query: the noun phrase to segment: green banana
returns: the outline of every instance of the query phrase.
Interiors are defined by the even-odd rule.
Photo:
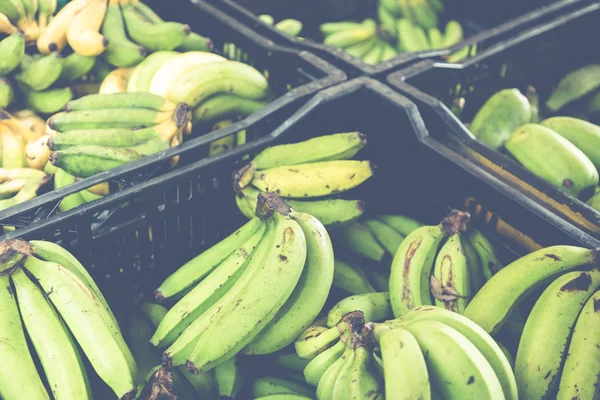
[[[376,238],[364,223],[355,221],[331,230],[332,239],[335,244],[351,252],[373,261],[383,261],[387,256],[385,248],[378,243]]]
[[[259,20],[267,25],[272,26],[274,23],[274,18],[270,15],[266,14],[262,14],[258,16],[258,18]]]
[[[503,268],[486,283],[480,291],[476,294],[467,307],[464,315],[474,321],[489,333],[494,334],[501,328],[510,312],[524,295],[546,279],[554,275],[588,264],[595,264],[596,251],[574,246],[554,246],[538,250],[520,258]],[[512,288],[508,292],[506,288]]]
[[[557,133],[572,143],[580,150],[593,162],[597,169],[600,169],[600,152],[597,150],[600,145],[600,127],[596,125],[583,120],[569,117],[553,117],[548,119],[543,120],[540,124],[548,128]]]
[[[345,345],[344,351],[340,357],[324,372],[317,386],[316,399],[334,399],[332,392],[333,392],[336,381],[337,381],[344,366],[351,365],[355,354],[353,350],[349,345]]]
[[[572,329],[583,306],[600,286],[600,271],[593,270],[589,272],[570,272],[559,277],[548,286],[536,302],[528,318],[522,335],[520,339],[515,362],[515,374],[517,381],[519,393],[523,398],[542,398],[551,396],[558,384],[562,365],[568,353],[569,341]]]
[[[54,308],[40,289],[26,274],[21,268],[11,274],[11,279],[15,288],[15,292],[18,302],[19,308],[26,330],[40,360],[54,398],[92,399],[92,395],[87,376],[79,351],[72,337]]]
[[[211,96],[220,93],[228,93],[255,100],[263,99],[268,94],[269,86],[268,82],[264,75],[254,68],[246,64],[235,61],[217,62],[200,65],[186,72],[176,80],[168,98],[174,102],[182,102],[194,108]]]
[[[3,1],[0,5],[0,13],[5,14],[13,23],[18,24],[26,17],[24,8],[23,3],[19,0],[9,0],[7,1]]]
[[[456,20],[450,20],[446,25],[442,45],[443,48],[452,46],[459,43],[463,40],[463,33],[462,26]]]
[[[144,109],[163,112],[174,112],[179,105],[175,104],[164,98],[150,93],[114,93],[112,94],[94,94],[85,96],[69,102],[66,108],[66,112],[77,111],[104,110],[112,109],[133,108]],[[187,112],[187,107],[183,109]]]
[[[383,53],[384,49],[384,43],[380,40],[376,40],[374,45],[365,55],[361,57],[364,62],[370,65],[374,65],[379,63]]]
[[[173,51],[158,51],[158,52],[151,54],[136,66],[127,84],[127,92],[141,92],[145,93],[149,92],[151,82],[155,73],[165,62],[181,53]]]
[[[327,328],[326,326],[316,325],[313,324],[302,333],[296,340],[294,344],[295,349],[299,357],[307,359],[312,359],[330,347],[339,339],[340,335],[337,327]]]
[[[597,361],[599,356],[598,335],[600,328],[600,292],[596,292],[584,305],[575,325],[559,384],[557,399],[561,400],[572,399],[579,396],[581,399],[598,397],[597,378],[600,373],[600,369]]]
[[[314,396],[314,389],[304,383],[298,383],[290,380],[275,376],[264,376],[255,379],[253,382],[251,391],[253,398],[257,398],[274,394],[298,394],[310,397],[310,396]]]
[[[411,23],[407,18],[397,19],[396,26],[398,46],[398,50],[402,52],[416,52],[430,49],[431,47],[425,32],[421,27]]]
[[[532,124],[526,124],[516,129],[510,138],[505,144],[507,151],[529,170],[555,186],[572,195],[576,196],[586,189],[598,186],[598,172],[594,165],[585,154],[569,141],[550,129],[540,125]]]
[[[85,178],[120,166],[127,163],[140,159],[143,155],[128,148],[114,148],[102,146],[86,145],[82,145],[69,148],[65,150],[51,152],[49,161],[54,165],[77,177]]]
[[[0,364],[0,396],[6,400],[16,400],[24,398],[34,400],[49,400],[50,398],[39,375],[30,353],[24,332],[24,329],[17,305],[15,295],[11,287],[8,275],[0,275],[0,305],[2,309],[2,318],[0,318],[0,332],[2,332],[2,339],[0,343],[0,356],[3,360]],[[4,273],[6,267],[14,267],[14,263],[6,264],[4,260],[0,268]],[[20,261],[21,257],[16,260]]]
[[[363,26],[360,22],[331,22],[325,23],[320,25],[319,27],[321,34],[325,37],[334,33],[352,29],[359,28]]]
[[[561,79],[556,88],[546,101],[546,105],[551,112],[556,112],[567,104],[584,96],[593,91],[600,86],[600,65],[596,64],[591,64],[575,70],[571,72]]]
[[[448,237],[447,241],[442,246],[437,254],[432,276],[431,277],[431,293],[434,299],[434,304],[440,307],[462,314],[467,306],[471,296],[470,276],[464,249],[461,243],[461,234],[455,234]]]
[[[434,28],[429,28],[428,33],[428,38],[432,49],[441,49],[445,47],[444,42],[444,37],[443,37],[441,32],[440,31],[437,27],[432,27]]]
[[[376,45],[377,40],[376,37],[372,37],[360,42],[352,45],[343,49],[348,54],[357,58],[362,58],[373,49]]]
[[[225,94],[218,94],[209,98],[201,103],[194,109],[192,119],[192,124],[201,123],[207,123],[219,118],[243,116],[247,116],[265,107],[268,103],[264,101],[249,99],[235,95]]]
[[[308,360],[300,358],[294,351],[289,353],[278,352],[274,354],[273,361],[273,365],[279,368],[279,367],[292,372],[302,373],[310,361]]]
[[[396,18],[393,13],[388,10],[382,2],[380,2],[377,9],[378,17],[380,25],[385,29],[392,35],[396,35]]]
[[[80,206],[86,203],[82,196],[80,192],[78,192],[67,196],[62,199],[59,204],[59,209],[61,212],[65,212]],[[67,173],[63,170],[59,168],[54,175],[54,189],[56,190],[74,183],[75,181],[75,177]]]
[[[311,324],[321,311],[326,301],[334,279],[334,257],[332,245],[327,231],[321,222],[312,215],[292,211],[291,216],[300,226],[304,234],[306,242],[306,262],[299,280],[293,292],[271,321],[243,350],[243,354],[264,354],[273,353],[289,345]]]
[[[90,56],[84,56],[74,52],[63,59],[63,63],[61,72],[59,78],[60,81],[69,83],[76,81],[81,78],[92,70],[96,61],[96,57]]]
[[[380,292],[389,290],[389,285],[390,271],[382,266],[370,266],[361,268],[366,275],[369,281],[374,288]]]
[[[15,79],[21,83],[36,91],[42,91],[49,88],[52,84],[58,80],[61,75],[63,67],[63,60],[58,52],[54,52],[33,61],[30,65],[22,66],[19,72],[15,74]]]
[[[306,382],[312,386],[317,387],[324,373],[336,360],[340,358],[346,347],[343,341],[340,340],[334,345],[316,356],[308,363],[303,372]]]
[[[333,286],[339,288],[348,293],[353,294],[370,293],[376,291],[369,282],[367,277],[361,269],[352,264],[344,262],[336,258],[335,261],[335,270],[333,280]]]
[[[11,83],[9,79],[3,76],[0,80],[0,109],[5,109],[13,102],[14,98],[14,90]]]
[[[291,36],[298,36],[303,29],[303,25],[300,21],[293,19],[284,19],[274,25],[275,29],[284,33]]]
[[[39,92],[31,90],[24,85],[19,85],[24,101],[28,108],[43,114],[52,114],[62,110],[65,106],[73,97],[73,93],[70,87],[53,89],[49,89]]]
[[[243,363],[241,357],[235,356],[215,367],[214,372],[215,381],[216,381],[220,397],[223,398],[235,399],[240,392],[245,379],[245,372]]]
[[[160,302],[167,300],[175,296],[185,292],[207,276],[230,255],[247,241],[264,225],[259,218],[253,218],[237,230],[213,246],[209,248],[179,268],[167,278],[161,284],[154,292],[155,299]]]
[[[164,121],[173,115],[173,111],[167,111],[163,112],[141,108],[131,108],[115,113],[115,109],[98,109],[87,111],[82,110],[72,111],[55,115],[50,118],[47,123],[50,128],[62,132],[70,130],[92,129],[135,128],[146,127],[156,125]]]
[[[196,51],[211,52],[214,47],[212,40],[209,38],[205,37],[191,31],[190,33],[177,48],[177,50],[184,52]]]
[[[468,241],[476,252],[484,279],[487,281],[500,270],[503,266],[496,254],[494,247],[490,242],[480,231],[473,229],[468,234]]]
[[[531,121],[531,106],[527,98],[517,89],[504,89],[491,96],[478,111],[469,127],[475,137],[489,147],[498,150],[502,148],[515,129]]]
[[[380,221],[376,219],[368,219],[363,223],[371,232],[375,237],[380,244],[386,249],[386,251],[392,255],[394,255],[401,243],[404,239],[404,237],[391,227]]]
[[[591,207],[595,209],[600,211],[600,191],[598,187],[597,187],[595,191],[595,194],[585,203],[587,204]]]
[[[328,312],[327,319],[328,326],[332,327],[339,323],[343,316],[349,312],[359,310],[363,312],[366,321],[382,321],[393,317],[393,311],[391,307],[389,292],[374,292],[372,293],[367,293],[354,295],[341,300]]]
[[[469,270],[469,277],[471,289],[471,293],[473,294],[480,290],[486,281],[481,261],[480,260],[478,254],[470,240],[468,239],[468,235],[461,235],[461,243],[464,250],[465,256],[467,261],[467,265]]]
[[[7,75],[16,69],[20,64],[25,52],[25,35],[20,31],[16,31],[16,32],[7,37],[0,42],[0,76],[4,76]]]
[[[384,46],[381,57],[381,62],[384,62],[396,57],[398,55],[398,51],[388,43],[384,43]]]
[[[383,214],[375,215],[375,219],[380,221],[391,227],[403,236],[405,237],[409,235],[410,233],[423,225],[422,223],[412,218],[400,215]]]
[[[117,67],[130,67],[138,64],[146,57],[146,49],[142,46],[137,45],[128,38],[123,17],[119,0],[109,0],[109,2],[101,30],[102,35],[108,39],[108,44],[102,56],[108,63]]]
[[[341,31],[334,32],[326,36],[323,42],[326,45],[342,48],[346,48],[366,40],[375,36],[376,34],[376,27],[373,20],[366,20],[358,26],[354,28],[341,30]],[[320,29],[323,31],[323,24]]]
[[[412,13],[418,25],[425,29],[429,29],[438,26],[438,18],[437,14],[430,5],[427,0],[409,0],[410,5]]]
[[[372,360],[371,353],[365,344],[360,343],[355,351],[356,353],[352,367],[349,373],[349,386],[346,390],[351,399],[358,399],[365,398],[377,400],[383,400],[385,391],[383,386],[378,378],[372,370]]]
[[[130,4],[126,4],[122,6],[122,12],[128,34],[131,39],[145,48],[151,51],[172,50],[180,46],[191,31],[188,25],[175,22],[153,22],[147,19],[147,17],[141,13],[137,7]]]

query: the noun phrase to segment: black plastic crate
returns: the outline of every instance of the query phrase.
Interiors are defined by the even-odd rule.
[[[498,45],[460,65],[446,65],[430,60],[423,61],[405,69],[389,75],[387,79],[390,84],[415,101],[432,135],[449,146],[461,149],[465,156],[530,198],[534,199],[549,210],[594,236],[600,239],[600,213],[580,200],[553,186],[530,172],[508,156],[489,148],[478,142],[458,118],[449,110],[460,98],[464,98],[464,108],[460,115],[462,122],[470,122],[483,103],[494,93],[505,88],[517,88],[524,91],[530,84],[536,88],[542,104],[562,77],[572,70],[587,64],[600,62],[600,53],[592,50],[596,44],[595,38],[588,35],[600,22],[600,3],[596,3],[583,9],[534,28]]]
[[[355,57],[348,55],[344,50],[324,45],[317,41],[303,40],[284,34],[259,20],[257,16],[264,13],[273,15],[276,21],[288,18],[296,18],[303,22],[304,28],[301,35],[306,38],[319,40],[321,36],[318,28],[321,23],[344,20],[360,20],[370,17],[376,18],[377,0],[305,0],[301,1],[281,0],[190,0],[199,3],[207,1],[219,8],[259,33],[282,45],[308,50],[344,70],[350,78],[361,75],[376,76],[389,72],[425,58],[446,56],[458,50],[476,43],[478,52],[491,46],[531,26],[531,24],[550,20],[558,15],[583,7],[593,1],[589,0],[562,0],[558,1],[544,0],[511,0],[501,1],[479,0],[442,0],[447,10],[447,17],[460,21],[465,33],[465,40],[457,45],[444,49],[402,54],[395,58],[376,65],[370,65]]]
[[[218,50],[226,43],[233,43],[247,54],[253,65],[258,69],[268,71],[270,87],[275,97],[266,107],[236,124],[234,129],[240,130],[249,125],[253,127],[248,134],[248,141],[256,136],[255,132],[282,121],[312,95],[322,89],[347,79],[344,73],[315,56],[306,52],[275,46],[267,39],[240,25],[222,12],[207,4],[193,5],[187,1],[179,0],[175,6],[156,0],[146,2],[167,20],[175,20],[188,23],[194,31],[210,37]],[[111,184],[111,191],[116,191],[137,185],[170,170],[169,161],[174,154],[181,154],[181,161],[177,168],[181,168],[204,157],[209,153],[203,147],[210,137],[224,137],[223,132],[205,136],[211,126],[194,126],[193,135],[185,138],[185,144],[179,148],[147,157],[143,159],[95,176],[68,188],[41,194],[35,199],[0,212],[0,225],[15,226],[17,229],[45,219],[55,214],[59,203],[66,193],[72,193],[74,187],[81,189],[100,182],[107,181]],[[113,223],[120,224],[123,218],[130,218],[135,212],[128,212],[130,206],[110,207],[110,203],[98,200],[106,206],[97,212],[92,227],[87,226],[83,229],[90,232],[89,235],[97,235],[101,231],[110,230]],[[163,195],[165,203],[180,201],[168,192]],[[76,213],[86,214],[83,208]],[[133,211],[141,211],[139,207]]]
[[[357,157],[372,160],[378,167],[374,176],[348,196],[366,200],[367,212],[386,212],[410,215],[430,224],[436,224],[453,208],[470,210],[477,225],[501,245],[501,253],[511,259],[539,245],[568,244],[596,247],[600,242],[553,215],[541,206],[472,164],[462,156],[429,135],[414,103],[377,81],[364,77],[325,90],[317,94],[290,118],[279,126],[256,125],[261,139],[211,158],[204,159],[109,196],[101,203],[92,203],[61,216],[55,216],[1,238],[47,239],[59,242],[72,251],[92,273],[112,301],[124,301],[138,290],[150,291],[179,266],[236,229],[246,220],[236,208],[232,186],[232,174],[265,147],[280,143],[295,142],[330,133],[358,130],[367,135],[368,144]],[[106,203],[115,205],[131,203],[129,209],[139,209],[140,216],[93,237],[89,227],[94,212],[102,209]],[[168,192],[170,201],[163,201]],[[233,127],[225,133],[236,132]]]

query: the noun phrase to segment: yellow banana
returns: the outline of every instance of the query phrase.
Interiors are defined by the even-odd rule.
[[[108,39],[99,32],[107,10],[107,2],[104,0],[90,0],[90,3],[76,13],[70,23],[66,34],[68,42],[74,51],[84,56],[96,56],[102,54],[108,44]]]

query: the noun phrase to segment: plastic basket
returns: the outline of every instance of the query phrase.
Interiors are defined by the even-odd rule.
[[[387,79],[390,84],[415,101],[432,135],[455,148],[461,148],[465,156],[550,210],[595,237],[600,239],[600,213],[578,199],[555,187],[528,171],[511,158],[488,148],[476,140],[468,130],[448,109],[460,98],[464,98],[465,104],[461,114],[461,121],[470,122],[483,103],[494,93],[504,88],[518,88],[524,91],[530,84],[536,88],[542,104],[558,82],[569,71],[587,64],[600,61],[600,55],[590,50],[596,41],[588,34],[600,21],[600,4],[596,3],[546,24],[540,25],[520,35],[501,43],[460,65],[446,65],[429,60],[418,63],[408,68],[389,75]]]
[[[195,6],[186,1],[179,1],[177,7],[169,7],[163,2],[150,0],[149,4],[166,19],[188,22],[195,32],[209,36],[214,42],[216,48],[222,48],[225,43],[235,43],[237,47],[242,49],[257,69],[268,71],[270,86],[275,95],[274,100],[261,110],[248,117],[243,121],[236,123],[234,129],[240,130],[247,126],[268,126],[276,121],[281,122],[310,96],[323,88],[345,80],[345,74],[317,57],[306,52],[275,46],[265,38],[240,25],[231,18],[207,4]],[[183,168],[191,162],[196,161],[206,156],[207,152],[202,146],[212,137],[223,137],[223,132],[212,133],[207,136],[210,126],[199,126],[194,126],[194,132],[180,148],[147,157],[137,162],[131,163],[95,176],[70,187],[42,194],[30,201],[0,212],[0,224],[6,226],[14,226],[18,229],[45,219],[55,214],[60,200],[68,193],[72,193],[75,188],[80,189],[107,180],[111,185],[111,192],[133,187],[170,170],[169,161],[174,154],[181,154],[181,161],[177,168]],[[121,205],[117,208],[104,200],[98,200],[99,207],[92,225],[85,228],[92,235],[96,235],[98,231],[110,230],[112,223],[121,224],[122,214],[128,218],[140,209],[128,211],[130,206]],[[179,202],[178,198],[172,199],[170,193],[164,192],[164,202]],[[248,134],[247,140],[252,140],[254,132],[253,127]],[[76,211],[82,215],[88,212],[81,208]]]
[[[140,290],[148,292],[155,288],[159,282],[181,265],[239,227],[246,220],[236,208],[232,186],[232,174],[262,149],[273,144],[299,141],[323,134],[357,130],[367,135],[368,144],[357,157],[372,160],[378,167],[375,176],[346,196],[365,199],[368,212],[386,212],[410,215],[430,224],[436,223],[453,208],[470,210],[476,224],[499,243],[503,252],[513,258],[529,249],[556,244],[568,244],[596,247],[600,242],[573,227],[509,186],[499,181],[429,135],[415,105],[388,87],[372,79],[363,77],[325,90],[317,94],[289,119],[278,126],[256,125],[260,139],[217,156],[201,160],[108,196],[103,202],[111,204],[130,204],[129,209],[140,210],[139,218],[126,220],[99,235],[92,235],[89,226],[94,211],[100,210],[106,205],[99,202],[87,204],[80,209],[47,219],[34,225],[4,236],[4,238],[46,239],[60,242],[74,253],[91,272],[110,298],[122,301]],[[232,127],[227,133],[236,132]]]
[[[208,0],[209,2],[276,43],[296,48],[308,50],[344,70],[350,78],[362,75],[376,76],[397,69],[424,58],[448,55],[467,46],[477,43],[478,52],[504,39],[509,35],[527,28],[533,23],[550,20],[558,15],[589,4],[590,0],[563,0],[559,1],[539,0],[528,1],[514,0],[496,2],[476,0],[443,0],[449,19],[456,19],[462,24],[465,31],[465,41],[446,49],[401,54],[395,58],[376,65],[370,65],[355,57],[348,55],[344,50],[324,45],[317,41],[322,37],[318,29],[320,23],[343,20],[361,20],[368,17],[376,17],[377,0],[360,1],[356,0],[307,0],[301,1],[279,0]],[[272,14],[276,21],[287,18],[297,18],[305,25],[301,36],[316,40],[299,40],[282,33],[260,21],[256,16],[264,13]]]

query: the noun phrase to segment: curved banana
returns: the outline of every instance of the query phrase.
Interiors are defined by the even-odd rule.
[[[599,353],[600,311],[600,292],[596,292],[585,304],[578,318],[574,328],[560,380],[557,399],[563,400],[577,398],[585,399],[594,397],[598,395],[597,378],[600,374]]]
[[[92,94],[69,102],[65,108],[66,112],[75,111],[129,108],[139,108],[165,112],[171,112],[175,111],[177,105],[160,96],[155,95],[148,93],[115,93],[113,94]]]
[[[128,84],[130,78],[134,72],[134,68],[117,68],[110,72],[103,80],[100,86],[99,91],[100,94],[111,94],[122,93],[127,92]]]
[[[436,258],[433,273],[431,277],[431,292],[435,305],[462,314],[464,311],[471,297],[471,292],[468,262],[461,241],[461,234],[456,234],[450,236],[440,249]]]
[[[245,371],[242,364],[242,358],[235,356],[216,366],[213,372],[215,380],[217,385],[220,398],[226,398],[235,399],[240,392],[244,383],[245,377]]]
[[[300,226],[304,234],[306,242],[306,262],[299,280],[292,294],[269,323],[243,350],[243,354],[266,354],[275,352],[290,344],[311,324],[321,311],[326,301],[334,279],[334,258],[332,245],[326,230],[319,220],[311,215],[299,212],[292,212],[291,216]]]
[[[78,192],[67,196],[62,199],[59,204],[59,212],[65,212],[78,207],[86,203],[81,194]],[[54,175],[54,189],[56,190],[74,183],[76,178],[63,170],[58,168]]]
[[[44,114],[52,114],[61,110],[66,104],[69,101],[73,98],[73,92],[69,87],[53,89],[48,89],[44,91],[38,92],[31,90],[23,85],[18,86],[21,90],[26,106],[37,112]]]
[[[15,295],[12,290],[8,275],[0,275],[0,306],[2,310],[2,318],[0,318],[0,357],[2,361],[0,365],[0,396],[6,400],[19,400],[24,398],[34,400],[51,400],[42,382],[30,353],[24,332],[25,327],[23,326],[17,305]],[[1,265],[0,269],[4,273],[7,265]]]
[[[86,400],[92,398],[91,389],[89,385],[87,374],[77,347],[71,335],[53,307],[40,289],[26,274],[21,268],[11,274],[11,279],[14,285],[22,320],[36,353],[40,360],[54,398],[66,398]]]
[[[384,223],[378,220],[374,219],[368,219],[363,223],[371,232],[376,239],[386,250],[386,251],[392,255],[394,255],[401,243],[404,239],[404,237],[391,227]]]
[[[308,363],[303,372],[306,382],[315,387],[317,387],[321,379],[325,372],[336,360],[340,358],[346,347],[345,343],[341,340],[315,357]]]
[[[589,64],[572,71],[562,78],[547,100],[546,105],[551,112],[556,112],[567,104],[577,99],[582,97],[596,89],[600,84],[600,65],[596,64]]]
[[[484,274],[483,267],[477,252],[475,248],[469,239],[468,235],[461,235],[461,242],[467,262],[467,266],[469,270],[469,278],[470,282],[471,292],[473,294],[479,291],[486,281]],[[487,270],[489,271],[489,267]]]
[[[582,307],[600,286],[600,271],[593,270],[589,272],[570,272],[559,277],[548,286],[536,302],[528,318],[520,339],[515,361],[515,373],[520,395],[525,398],[541,398],[552,395],[559,382],[559,378],[564,360],[569,352],[569,340],[571,336],[572,328],[575,324]]]
[[[19,65],[25,53],[25,46],[26,42],[24,34],[20,31],[16,31],[9,36],[0,41],[0,53],[3,57],[0,57],[0,76],[4,76],[14,71]]]
[[[151,51],[172,50],[180,46],[191,32],[190,26],[175,22],[153,22],[149,20],[133,4],[123,4],[122,10],[128,33],[132,40]]]
[[[56,11],[57,7],[57,0],[38,0],[38,23],[41,33],[47,26],[49,21]]]
[[[336,327],[328,328],[325,326],[317,325],[313,325],[308,328],[298,337],[294,343],[295,350],[299,357],[307,359],[312,359],[330,347],[339,337],[339,333]]]
[[[192,372],[207,370],[235,354],[253,340],[260,331],[264,329],[291,295],[301,275],[306,259],[307,252],[305,235],[297,221],[286,219],[277,213],[275,215],[276,224],[273,243],[266,255],[263,267],[256,271],[248,283],[232,298],[232,302],[223,307],[201,337],[187,362],[188,369]],[[270,301],[263,301],[267,289]]]
[[[149,92],[151,82],[155,73],[161,66],[171,58],[182,53],[172,51],[159,51],[148,56],[134,68],[132,73],[127,83],[127,92]]]
[[[468,235],[468,240],[476,252],[484,275],[485,281],[487,281],[500,270],[503,266],[497,255],[493,246],[491,243],[480,231],[473,229]]]
[[[89,0],[89,3],[75,14],[69,24],[66,34],[67,40],[70,46],[78,53],[85,56],[96,56],[102,54],[105,50],[109,43],[108,39],[99,32],[101,28],[107,8],[107,2],[104,0]]]
[[[96,59],[95,57],[84,56],[74,52],[63,59],[62,65],[62,69],[59,80],[65,82],[73,82],[78,80],[91,71],[95,65]]]
[[[423,226],[422,223],[412,218],[400,215],[384,214],[379,214],[374,217],[394,229],[403,236],[407,236],[415,230]]]
[[[66,4],[50,21],[45,29],[41,33],[37,41],[37,49],[43,54],[49,54],[56,51],[61,52],[67,44],[67,31],[76,14],[86,7],[90,2],[90,0],[73,0]]]
[[[275,394],[298,394],[306,396],[314,396],[314,389],[304,383],[297,382],[277,376],[263,376],[255,379],[253,382],[251,391],[253,398],[257,398]]]
[[[377,292],[375,293],[370,293],[354,295],[341,300],[328,312],[327,321],[328,326],[332,327],[338,324],[344,315],[352,311],[359,310],[363,312],[366,321],[382,321],[393,317],[393,313],[391,307],[389,292]]]
[[[503,325],[510,312],[524,295],[551,276],[588,264],[596,265],[596,250],[572,246],[554,246],[538,250],[520,258],[502,269],[488,281],[474,297],[468,305],[464,315],[474,321],[490,334],[496,333]],[[507,291],[508,286],[511,290]]]
[[[203,52],[186,52],[177,55],[169,59],[158,68],[154,74],[150,83],[149,92],[161,96],[168,98],[178,78],[196,67],[209,63],[216,63],[229,61],[224,57],[213,53]]]
[[[13,103],[14,99],[14,89],[9,79],[5,77],[0,77],[0,109],[5,109],[9,107]]]
[[[265,107],[269,103],[266,101],[260,101],[244,98],[236,95],[222,94],[218,94],[209,98],[194,109],[192,123],[207,123],[215,120],[219,118],[234,117],[245,117],[256,112]]]
[[[0,12],[0,33],[8,35],[11,35],[17,31],[17,27],[14,26],[11,22],[8,16],[1,11]]]
[[[600,154],[597,149],[600,145],[600,126],[580,119],[569,117],[553,117],[541,121],[540,124],[552,130],[565,138],[572,143],[584,153],[594,164],[596,168],[600,168]]]
[[[147,53],[145,48],[136,44],[128,38],[120,6],[118,0],[109,0],[106,13],[101,30],[102,35],[108,40],[108,44],[103,54],[103,58],[110,64],[120,68],[131,67],[140,63],[145,57]]]
[[[336,382],[342,370],[346,364],[351,364],[354,354],[353,348],[341,341],[344,345],[344,350],[341,356],[326,369],[318,383],[317,387],[316,398],[322,400],[333,400],[332,393]]]
[[[351,263],[347,263],[336,258],[335,261],[333,283],[334,286],[341,289],[346,292],[353,294],[358,294],[376,292],[376,291],[370,283],[366,275],[363,270]]]
[[[141,108],[128,108],[117,113],[112,109],[90,110],[88,111],[80,110],[52,116],[48,121],[48,125],[53,129],[63,132],[72,130],[91,129],[109,129],[136,128],[152,126],[159,124],[176,115],[171,111],[164,112]]]
[[[34,61],[26,67],[22,67],[20,71],[15,76],[16,80],[36,91],[42,91],[48,88],[60,78],[63,67],[63,60],[57,52],[53,52]]]
[[[290,353],[285,353],[282,351],[274,354],[273,361],[273,365],[280,367],[287,371],[292,372],[302,373],[308,364],[310,360],[303,359],[298,356],[294,351]]]
[[[2,151],[2,168],[10,169],[26,167],[25,150],[25,143],[22,136],[10,128],[8,124],[3,121],[0,121],[0,139],[2,143],[0,147]]]

